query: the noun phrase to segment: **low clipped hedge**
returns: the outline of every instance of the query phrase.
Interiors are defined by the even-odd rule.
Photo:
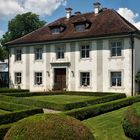
[[[63,112],[66,114],[76,118],[80,120],[88,119],[88,118],[96,116],[104,113],[118,109],[132,104],[136,102],[139,102],[140,100],[140,96],[136,96],[134,97],[130,97],[126,98],[113,101],[105,103],[94,105],[90,106],[77,109],[74,109],[69,111]]]
[[[140,138],[140,103],[136,103],[132,105],[127,109],[127,111],[125,113],[124,118],[122,122],[122,126],[125,134],[126,136],[135,140],[139,140]]]
[[[4,140],[16,140],[14,139],[23,140],[94,140],[94,138],[91,132],[90,131],[83,123],[76,119],[69,116],[57,114],[47,114],[43,115],[37,115],[23,119],[24,120],[21,120],[11,127],[9,131],[7,132],[5,138],[4,136]]]
[[[8,111],[13,111],[22,110],[29,109],[33,108],[33,107],[25,105],[12,103],[10,102],[0,101],[0,109],[2,109]]]
[[[15,122],[21,119],[35,114],[42,113],[43,113],[43,109],[37,108],[31,108],[33,109],[24,110],[10,113],[4,114],[0,114],[0,126],[2,124],[6,124]]]
[[[33,99],[28,99],[16,97],[6,96],[2,96],[1,94],[0,99],[1,100],[3,100],[15,103],[17,103],[29,105],[45,108],[48,108],[58,110],[64,111],[65,110],[71,110],[71,109],[83,107],[96,104],[102,103],[118,99],[124,98],[127,96],[124,94],[110,94],[112,95],[102,96],[104,97],[99,97],[95,99],[88,100],[80,102],[71,103],[67,104],[57,104],[45,101],[41,101]]]
[[[121,94],[119,93],[104,92],[85,92],[73,91],[69,91],[55,92],[28,92],[24,91],[26,92],[22,92],[8,93],[1,93],[7,96],[23,97],[38,96],[54,95],[75,95],[90,96],[103,96],[115,94]]]
[[[19,92],[17,93],[24,92],[29,92],[29,90],[17,89],[4,88],[0,88],[0,93],[15,93]]]

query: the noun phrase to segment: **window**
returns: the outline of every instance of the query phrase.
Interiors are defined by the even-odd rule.
[[[57,54],[56,55],[57,59],[63,59],[64,57],[64,51],[65,53],[64,47],[57,47],[57,51],[56,52]]]
[[[82,46],[81,47],[81,58],[89,58],[90,56],[90,46],[88,45],[84,45]]]
[[[21,72],[16,72],[15,75],[15,84],[21,84],[22,82],[22,76]]]
[[[35,60],[41,60],[42,58],[42,48],[36,48],[35,53]]]
[[[111,85],[112,87],[117,86],[121,86],[122,84],[122,77],[121,79],[122,75],[121,77],[121,72],[111,72]]]
[[[60,28],[58,27],[56,28],[51,29],[53,35],[54,34],[59,34],[60,32]]]
[[[121,56],[122,54],[122,42],[120,41],[116,41],[118,42],[111,42],[111,55],[112,57],[117,56]]]
[[[85,24],[78,24],[80,25],[76,25],[75,28],[77,32],[81,32],[85,31],[86,27]]]
[[[41,85],[42,83],[42,72],[35,72],[35,85]]]
[[[81,72],[80,75],[81,78],[79,79],[81,80],[80,85],[83,86],[89,86],[90,84],[90,73],[88,72]]]
[[[15,55],[15,61],[21,61],[22,54],[22,50],[21,49],[17,49]]]

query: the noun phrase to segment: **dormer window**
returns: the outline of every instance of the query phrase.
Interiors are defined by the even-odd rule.
[[[64,26],[66,25],[59,24],[57,25],[53,25],[49,26],[52,34],[58,34],[64,31],[66,27]]]
[[[84,19],[82,22],[82,19],[77,20],[79,21],[74,22],[75,31],[78,32],[83,32],[90,28],[91,26],[91,22]]]
[[[50,31],[52,31],[52,34],[59,34],[60,32],[60,28],[58,27],[56,28],[54,28]]]
[[[79,24],[75,26],[75,28],[77,32],[81,32],[85,31],[86,27],[85,24]]]

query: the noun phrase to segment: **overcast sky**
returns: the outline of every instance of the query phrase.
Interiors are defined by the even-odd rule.
[[[17,14],[19,14],[31,11],[41,16],[39,17],[44,20],[48,23],[49,23],[58,18],[65,16],[65,9],[66,7],[70,7],[73,9],[73,13],[77,11],[81,11],[83,13],[93,11],[93,3],[97,1],[97,0],[5,0],[0,0],[0,37],[7,31],[8,21],[12,18]],[[128,20],[138,28],[140,29],[140,7],[139,9],[140,4],[140,0],[98,0],[99,2],[100,2],[102,7],[111,8],[109,9],[114,9]]]

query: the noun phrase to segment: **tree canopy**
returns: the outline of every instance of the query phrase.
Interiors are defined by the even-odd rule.
[[[9,21],[8,26],[8,31],[5,33],[0,41],[2,45],[2,48],[0,48],[0,54],[2,54],[3,52],[1,51],[5,49],[4,45],[5,43],[18,38],[23,36],[41,27],[45,25],[47,23],[44,21],[39,19],[39,15],[29,12],[28,13],[20,14],[16,15],[13,19]],[[1,55],[2,57],[3,59],[3,55]],[[1,60],[1,56],[0,58]]]

